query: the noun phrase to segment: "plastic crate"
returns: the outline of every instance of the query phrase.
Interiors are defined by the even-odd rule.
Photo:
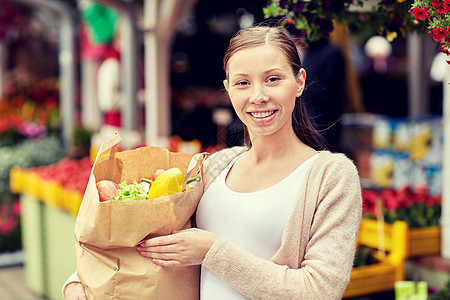
[[[433,227],[417,228],[409,229],[409,246],[407,249],[407,257],[414,257],[428,255],[441,254],[441,228],[437,226]]]
[[[387,262],[382,262],[372,265],[354,268],[351,275],[350,281],[344,294],[344,298],[366,295],[373,293],[376,293],[384,291],[394,290],[397,277],[403,272],[401,269],[404,265],[393,265]]]
[[[441,250],[441,228],[437,226],[433,227],[415,228],[410,229],[408,226],[406,233],[406,248],[405,257],[407,258],[428,255],[439,254]],[[360,231],[360,236],[368,243],[377,242],[379,229],[377,221],[372,219],[364,219]],[[384,239],[385,247],[389,248],[395,241],[393,237],[393,225],[382,223],[385,232]]]
[[[406,249],[406,234],[408,227],[406,223],[402,221],[398,221],[393,224],[391,228],[378,231],[378,227],[373,228],[372,222],[365,223],[368,221],[363,219],[358,237],[358,245],[365,245],[377,249],[386,253],[385,256],[377,256],[380,262],[372,265],[353,268],[349,283],[343,296],[345,298],[368,295],[368,294],[381,292],[385,291],[394,290],[396,281],[403,281],[405,278],[405,268],[404,264]],[[392,237],[388,239],[385,238],[388,234]]]

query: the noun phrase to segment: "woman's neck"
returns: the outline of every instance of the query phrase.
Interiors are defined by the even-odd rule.
[[[268,162],[274,159],[279,160],[297,153],[315,151],[305,144],[297,137],[293,131],[291,133],[281,135],[261,136],[252,137],[251,142],[252,142],[252,146],[249,151],[250,156],[251,156],[255,163],[261,163],[265,161]]]

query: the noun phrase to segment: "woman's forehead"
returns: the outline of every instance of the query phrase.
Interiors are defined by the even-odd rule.
[[[289,67],[288,61],[286,57],[279,47],[268,44],[264,45],[258,46],[242,49],[233,54],[230,58],[228,65],[228,71],[235,71],[239,69],[243,69],[249,67],[255,67],[263,65],[271,65],[279,67]]]

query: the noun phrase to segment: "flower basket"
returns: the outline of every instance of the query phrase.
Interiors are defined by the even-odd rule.
[[[378,231],[379,228],[373,226],[372,220],[368,220],[364,219],[361,224],[360,230],[357,241],[358,245],[365,245],[379,250],[378,254],[376,253],[379,263],[371,265],[359,267],[354,267],[351,274],[350,281],[344,294],[343,298],[359,296],[385,291],[394,290],[396,281],[402,281],[405,277],[405,271],[404,264],[406,248],[406,233],[408,228],[406,223],[402,221],[395,222],[389,230],[385,230]],[[392,237],[389,239],[383,239],[388,235]],[[379,231],[382,235],[378,236]]]
[[[406,237],[406,250],[405,255],[407,258],[427,255],[439,254],[441,250],[441,229],[439,225],[439,221],[441,216],[441,196],[432,196],[425,192],[414,192],[408,188],[397,191],[390,189],[385,189],[381,192],[377,192],[368,190],[363,190],[363,195],[365,210],[364,224],[360,229],[360,235],[367,239],[378,240],[380,230],[384,231],[384,246],[389,247],[390,243],[394,243],[393,232],[393,225],[397,219],[406,222],[407,226]],[[380,221],[375,220],[377,215]]]

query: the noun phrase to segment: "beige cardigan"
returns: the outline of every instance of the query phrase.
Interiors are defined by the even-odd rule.
[[[321,151],[299,186],[298,198],[291,212],[282,237],[282,245],[270,261],[259,258],[241,249],[223,237],[213,244],[202,264],[219,276],[232,287],[244,295],[252,299],[341,299],[349,281],[352,269],[357,236],[361,220],[362,204],[360,181],[355,165],[345,155]],[[246,150],[241,147],[236,147],[216,152],[205,162],[204,175],[206,188],[227,164],[237,155]]]

